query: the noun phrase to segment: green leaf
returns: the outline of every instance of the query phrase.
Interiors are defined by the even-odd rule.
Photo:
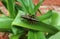
[[[8,39],[19,39],[20,38],[20,34],[17,34],[12,36]]]
[[[51,25],[54,25],[59,31],[60,29],[60,14],[59,14],[55,12],[54,13],[51,18]]]
[[[55,35],[53,35],[49,38],[47,39],[60,39],[60,32],[56,33]]]
[[[42,31],[46,32],[55,33],[58,31],[56,28],[51,25],[49,25],[40,21],[35,24],[33,22],[33,24],[28,22],[27,20],[27,23],[25,19],[25,22],[23,18],[21,18],[21,13],[25,13],[21,11],[19,11],[17,16],[13,22],[12,25],[17,25],[17,26],[26,28],[36,30]]]
[[[29,15],[34,15],[36,13],[33,13],[34,5],[32,1],[33,0],[18,0],[21,4],[25,12],[31,14]]]
[[[11,31],[11,24],[13,20],[14,19],[11,19],[5,16],[1,16],[0,19],[0,31]]]
[[[22,10],[22,7],[21,6],[16,4],[15,7],[17,13],[18,10]]]
[[[6,2],[7,7],[9,12],[9,14],[11,18],[15,18],[16,15],[15,10],[15,0],[5,0]]]
[[[28,39],[46,39],[44,33],[39,31],[34,31],[30,30],[28,33]]]
[[[21,3],[22,9],[26,12],[24,13],[28,13],[28,8],[26,2],[27,4],[27,0],[23,1],[25,0],[16,0]]]
[[[33,0],[28,0],[28,6],[30,15],[35,15],[35,13],[33,13],[34,9],[34,5],[32,1]]]
[[[20,27],[12,27],[12,31],[14,35],[19,34],[20,32],[20,34],[26,31],[24,28]],[[14,24],[14,26],[15,26],[15,25]]]
[[[28,29],[25,29],[21,27],[12,27],[13,34],[14,35],[9,38],[12,39],[18,39],[25,35],[27,30]]]
[[[50,18],[53,14],[52,10],[49,10],[46,14],[39,16],[35,17],[40,21]]]
[[[39,0],[39,3],[35,6],[33,14],[34,13],[36,13],[43,2],[45,0]]]

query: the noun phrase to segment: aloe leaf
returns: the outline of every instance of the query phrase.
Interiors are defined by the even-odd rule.
[[[17,34],[12,36],[8,39],[19,39],[20,38],[20,34]]]
[[[34,31],[30,30],[28,33],[28,39],[46,39],[44,33],[39,31]]]
[[[1,16],[0,19],[0,31],[7,31],[11,32],[11,24],[13,20],[14,19],[11,19],[5,16]]]
[[[54,13],[51,18],[51,25],[54,25],[59,31],[60,29],[60,14],[59,14],[55,12]]]
[[[21,27],[14,27],[12,28],[13,34],[10,38],[11,39],[18,39],[23,37],[21,36],[25,36],[27,29],[25,29]]]
[[[49,10],[46,14],[39,16],[35,17],[38,18],[36,19],[40,21],[50,18],[53,14],[52,10]]]
[[[28,0],[28,6],[30,15],[35,15],[35,13],[33,13],[34,8],[34,4],[33,4],[32,0]]]
[[[13,22],[12,25],[17,25],[17,26],[26,28],[35,30],[48,32],[52,33],[56,33],[58,30],[54,27],[51,25],[46,24],[40,21],[38,23],[34,24],[30,24],[29,22],[25,22],[21,17],[21,13],[25,13],[23,11],[19,11],[17,16]]]
[[[16,4],[15,7],[17,13],[18,10],[22,10],[22,7],[21,6]]]
[[[6,2],[7,8],[9,12],[9,14],[11,18],[15,18],[16,15],[15,10],[15,0],[5,0]]]
[[[12,39],[18,39],[22,37],[20,36],[22,36],[27,33],[25,33],[27,30],[21,27],[12,27],[12,29],[13,35],[9,38]]]
[[[24,10],[26,11],[24,12],[31,14],[29,15],[34,15],[33,11],[34,7],[34,5],[32,1],[33,0],[18,0],[21,4],[22,5]]]
[[[23,9],[27,14],[28,11],[28,7],[26,5],[27,2],[22,0],[18,0],[16,1],[20,2]]]
[[[35,6],[33,14],[34,12],[35,14],[43,2],[45,0],[39,0],[39,3]]]
[[[53,35],[47,39],[60,39],[60,32],[58,32],[54,35]]]
[[[20,34],[26,31],[24,28],[20,27],[12,27],[12,31],[14,35],[21,33]]]

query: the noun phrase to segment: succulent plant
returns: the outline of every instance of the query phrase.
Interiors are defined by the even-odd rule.
[[[40,0],[39,3],[37,5],[34,5],[33,1],[32,0],[3,0],[2,2],[5,4],[5,6],[9,12],[9,16],[6,16],[6,15],[2,14],[2,16],[0,16],[0,31],[2,31],[2,32],[8,32],[11,33],[10,35],[12,34],[12,36],[9,37],[9,39],[54,39],[54,37],[58,36],[58,34],[60,30],[60,27],[59,26],[60,26],[60,21],[59,20],[60,20],[59,16],[60,17],[60,14],[58,14],[57,12],[53,12],[53,10],[50,10],[45,14],[40,16],[36,16],[36,14],[38,10],[40,12],[40,14],[42,13],[40,11],[39,8],[44,0]],[[19,4],[16,4],[16,2],[19,2]],[[56,38],[59,39],[60,37]],[[54,36],[52,36],[53,34]],[[57,35],[55,36],[55,35]],[[58,32],[58,33],[57,33]],[[48,34],[47,34],[48,33]],[[57,33],[57,34],[56,33]]]

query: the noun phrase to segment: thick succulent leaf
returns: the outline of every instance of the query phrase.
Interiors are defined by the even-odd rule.
[[[56,13],[55,11],[51,18],[51,25],[53,25],[58,29],[60,30],[60,14]]]
[[[33,0],[28,0],[28,6],[30,15],[35,15],[35,13],[33,13],[34,9],[34,5],[32,1]]]
[[[12,36],[8,39],[19,39],[20,38],[20,34],[17,34]]]
[[[40,21],[50,18],[53,14],[52,10],[49,10],[46,14],[39,16],[35,17]]]
[[[22,5],[25,12],[31,14],[29,15],[34,15],[36,13],[33,13],[34,5],[32,1],[33,0],[18,0],[21,4]]]
[[[0,19],[0,31],[11,31],[11,24],[13,20],[14,19],[11,19],[5,16],[1,16]]]
[[[51,23],[51,18],[47,19],[46,19],[41,22],[43,22],[50,25]]]
[[[24,28],[20,27],[12,27],[12,31],[14,35],[21,33],[20,34],[26,31]]]
[[[28,11],[28,7],[26,6],[27,4],[26,5],[27,1],[28,0],[22,1],[24,0],[16,0],[21,3],[22,9],[27,13]]]
[[[56,33],[55,35],[53,35],[49,38],[47,39],[60,39],[60,32]]]
[[[34,8],[34,12],[32,13],[36,13],[39,8],[44,0],[39,0],[39,2]]]
[[[21,11],[19,11],[17,16],[13,22],[12,25],[16,25],[20,27],[24,27],[30,29],[42,31],[53,33],[56,33],[58,30],[54,27],[51,25],[46,24],[40,21],[38,23],[34,24],[28,23],[30,22],[25,22],[21,17],[21,13],[25,13]]]
[[[10,17],[13,18],[16,16],[15,9],[15,0],[5,0],[6,2],[7,7],[9,12]]]
[[[44,33],[39,31],[34,31],[30,30],[28,33],[28,39],[46,39]]]
[[[22,7],[21,6],[16,4],[15,7],[17,13],[18,10],[22,10]]]
[[[23,35],[27,33],[25,33],[27,30],[21,27],[12,27],[13,35],[9,38],[12,39],[18,39],[22,37],[20,36],[24,36]]]

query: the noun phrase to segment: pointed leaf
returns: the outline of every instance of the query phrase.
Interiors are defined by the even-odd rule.
[[[16,0],[21,3],[22,9],[27,13],[28,12],[28,8],[26,2],[27,4],[27,0],[23,1],[24,0]]]
[[[0,19],[0,31],[11,31],[11,24],[13,20],[14,19],[11,19],[5,16],[1,16]]]
[[[51,18],[51,25],[54,25],[59,31],[60,29],[60,14],[59,14],[55,12],[54,13]]]
[[[25,12],[31,14],[29,15],[34,15],[36,13],[33,13],[34,5],[32,1],[33,0],[18,0],[21,4],[22,5]]]
[[[12,31],[14,35],[21,33],[20,34],[26,31],[24,28],[20,27],[12,27]]]
[[[52,10],[49,10],[46,14],[39,16],[35,17],[40,21],[50,18],[53,14]]]
[[[20,38],[20,34],[17,34],[12,36],[8,39],[19,39]]]
[[[57,33],[49,38],[47,39],[60,39],[60,32]]]
[[[44,33],[43,32],[35,31],[31,31],[31,29],[28,33],[28,39],[46,39]]]
[[[35,6],[33,14],[34,13],[36,13],[39,8],[44,0],[39,0],[39,3]]]
[[[15,0],[5,0],[6,2],[7,7],[9,12],[10,17],[13,18],[16,16],[15,9]]]
[[[30,15],[35,15],[35,13],[33,13],[34,9],[34,5],[32,1],[33,0],[28,0],[28,6]]]

